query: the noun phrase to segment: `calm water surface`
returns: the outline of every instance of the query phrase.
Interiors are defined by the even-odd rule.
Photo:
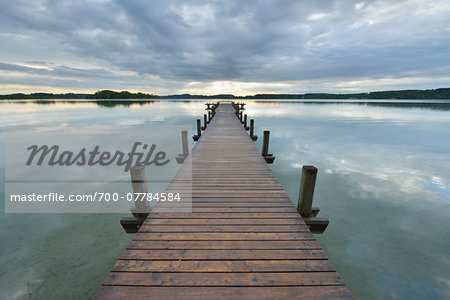
[[[261,101],[251,101],[246,107],[249,114],[255,118],[257,134],[261,136],[263,130],[271,130],[270,150],[277,158],[272,168],[293,201],[296,203],[302,164],[312,164],[319,168],[314,204],[322,209],[319,215],[330,219],[330,225],[324,234],[316,236],[354,295],[358,299],[450,299],[450,103],[439,104],[421,103],[394,105],[387,101],[369,104],[356,102],[341,103],[315,102],[300,103]],[[116,106],[108,104],[59,102],[55,103],[16,102],[0,103],[0,207],[0,299],[35,299],[91,298],[133,236],[124,233],[119,223],[121,214],[4,214],[4,132],[11,126],[33,126],[114,124],[171,124],[193,126],[196,118],[204,113],[203,101],[164,101],[159,102]]]

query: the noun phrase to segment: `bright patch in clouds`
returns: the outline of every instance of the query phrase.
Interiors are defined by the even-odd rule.
[[[284,83],[276,82],[272,83],[256,82],[244,82],[222,81],[216,81],[212,82],[192,82],[186,85],[184,89],[182,89],[182,93],[199,94],[224,94],[228,93],[232,90],[234,95],[241,96],[260,93],[262,91],[265,93],[281,93],[292,88],[292,83]]]
[[[328,14],[322,13],[315,13],[308,17],[308,20],[318,20],[323,18]]]
[[[365,3],[366,2],[359,2],[361,3],[357,3],[353,6],[357,9],[360,9],[364,7]]]

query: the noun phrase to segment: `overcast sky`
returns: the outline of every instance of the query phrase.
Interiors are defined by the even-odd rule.
[[[393,89],[450,87],[450,0],[384,1],[357,1],[349,0],[327,1],[154,1],[134,0],[130,1],[98,0],[78,1],[0,0],[0,93],[44,91],[53,92],[91,92],[104,89],[140,91],[163,95],[176,93],[207,94],[232,93],[238,95],[260,93],[348,92],[370,91]]]

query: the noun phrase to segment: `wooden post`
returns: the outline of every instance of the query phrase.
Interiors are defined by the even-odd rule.
[[[189,154],[188,142],[187,137],[187,130],[186,132],[185,130],[181,132],[182,138],[182,154],[178,154],[176,157],[176,160],[178,164],[182,164],[185,160],[186,158]]]
[[[269,143],[270,131],[264,131],[263,140],[262,150],[262,154],[263,156],[267,156],[268,154]]]
[[[185,130],[183,130],[182,133],[182,144],[183,154],[184,156],[188,156],[189,154],[188,141],[187,136],[188,132]]]
[[[247,114],[244,114],[244,120],[243,124],[245,129],[248,130],[249,130],[249,127],[247,125],[247,118],[248,118]]]
[[[201,120],[199,119],[197,119],[197,134],[200,138],[201,134]]]
[[[201,136],[201,120],[199,119],[196,120],[197,126],[197,135],[194,135],[193,138],[194,141],[198,141],[198,140]]]
[[[302,170],[302,174],[300,184],[298,202],[297,209],[300,214],[312,233],[323,233],[329,224],[329,220],[326,218],[320,218],[316,217],[320,209],[316,207],[312,207],[315,185],[317,174],[317,169],[313,166],[303,166]]]
[[[250,122],[250,136],[253,141],[256,141],[258,137],[259,136],[254,135],[254,119],[251,119]]]
[[[316,179],[317,173],[317,169],[313,166],[303,166],[300,185],[297,209],[302,217],[310,217],[311,215],[312,204],[313,198]]]
[[[138,165],[130,168],[130,173],[132,185],[133,194],[133,198],[135,207],[130,209],[130,210],[134,217],[125,217],[121,218],[120,223],[124,229],[128,233],[136,233],[140,227],[143,223],[150,212],[150,205],[147,200],[148,188],[146,174],[144,165]]]
[[[145,166],[143,165],[138,165],[130,168],[130,172],[132,184],[132,188],[134,197],[135,205],[135,211],[138,218],[145,218],[150,211],[150,206],[146,196],[148,192],[147,177],[146,179]],[[143,197],[143,193],[145,193],[145,197]]]
[[[185,130],[181,132],[182,138],[182,154],[178,154],[176,157],[176,160],[178,164],[182,164],[185,160],[186,158],[189,154],[188,142],[187,137],[187,130],[186,132]]]
[[[272,155],[274,154],[270,154],[268,153],[269,145],[269,141],[270,131],[264,131],[263,142],[262,151],[262,155],[264,158],[266,162],[266,163],[271,164],[274,162],[275,158],[276,157]]]
[[[208,115],[204,114],[204,126],[200,129],[204,130],[202,131],[206,130],[207,126],[207,116]]]

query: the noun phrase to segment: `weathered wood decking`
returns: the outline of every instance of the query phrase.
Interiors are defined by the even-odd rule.
[[[192,152],[193,213],[150,213],[146,221],[115,265],[96,295],[97,299],[299,299],[307,298],[346,299],[351,298],[351,294],[279,183],[234,113],[232,106],[228,104],[220,104],[214,117]],[[182,175],[182,168],[175,178],[175,183]]]

